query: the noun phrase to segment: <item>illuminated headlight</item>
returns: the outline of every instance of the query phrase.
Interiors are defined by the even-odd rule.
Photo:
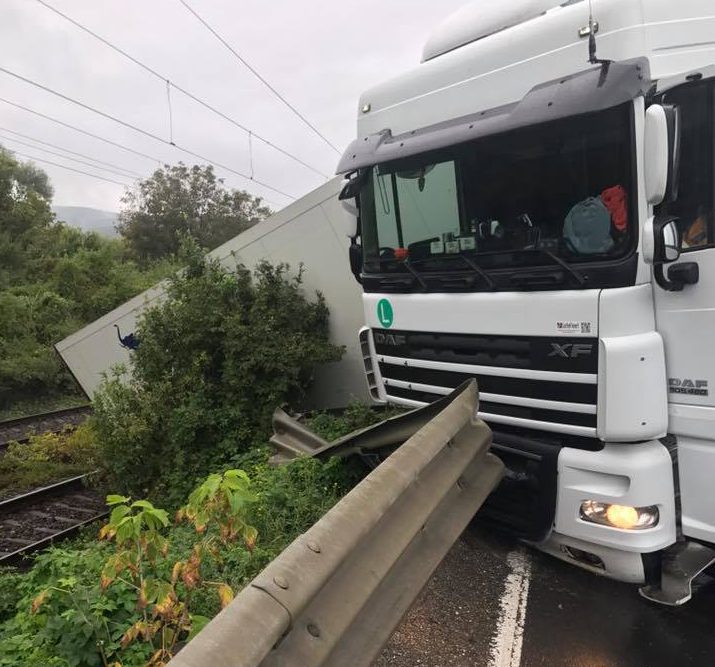
[[[601,502],[590,500],[582,503],[580,510],[580,518],[585,521],[626,530],[641,530],[653,527],[659,522],[659,512],[657,506],[635,507]]]

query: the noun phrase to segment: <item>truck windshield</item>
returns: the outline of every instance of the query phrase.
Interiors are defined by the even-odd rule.
[[[524,129],[457,146],[434,153],[374,167],[361,194],[361,214],[365,273],[407,271],[412,263],[421,272],[465,271],[465,261],[448,261],[458,254],[484,269],[555,264],[601,262],[628,254],[635,243],[635,212],[632,202],[636,195],[632,157],[630,104],[603,112]]]

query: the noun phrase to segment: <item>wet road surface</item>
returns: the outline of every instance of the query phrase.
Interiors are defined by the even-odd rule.
[[[715,667],[715,584],[705,586],[682,608],[667,608],[642,600],[635,587],[601,578],[478,528],[470,528],[448,555],[373,667]]]

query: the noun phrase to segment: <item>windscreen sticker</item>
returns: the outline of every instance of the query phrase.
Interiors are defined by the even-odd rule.
[[[589,321],[556,321],[556,330],[558,333],[569,334],[591,334],[593,330],[592,323]]]

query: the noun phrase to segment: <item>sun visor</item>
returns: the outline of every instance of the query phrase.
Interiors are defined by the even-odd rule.
[[[648,61],[644,57],[633,60],[611,63],[534,87],[521,101],[514,104],[463,117],[395,136],[388,129],[352,142],[341,158],[336,173],[343,174],[359,169],[423,153],[524,127],[612,108],[646,93],[651,85]]]

